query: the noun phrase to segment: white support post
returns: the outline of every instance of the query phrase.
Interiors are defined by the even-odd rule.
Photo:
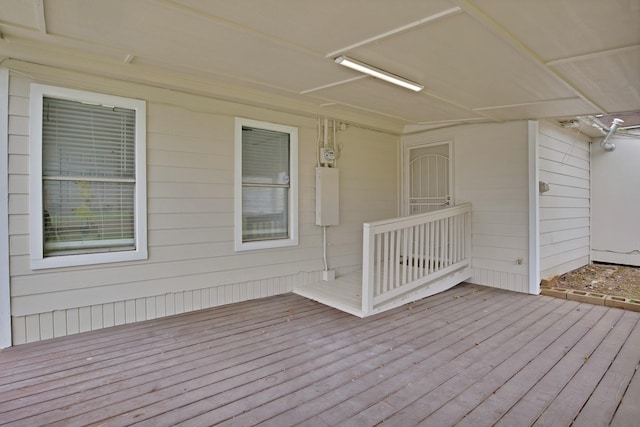
[[[6,69],[0,69],[0,349],[12,346],[11,322],[10,299],[9,246],[8,197],[8,125],[9,83],[9,71]]]
[[[540,293],[540,252],[539,239],[540,235],[539,230],[539,187],[538,142],[539,126],[537,121],[530,120],[528,123],[528,157],[529,179],[529,247],[528,272],[529,284],[528,289],[530,294],[536,295]]]
[[[363,229],[363,268],[362,291],[362,312],[364,317],[373,311],[374,283],[374,272],[375,264],[374,260],[375,240],[375,236],[374,229],[371,228],[369,224],[365,223]]]

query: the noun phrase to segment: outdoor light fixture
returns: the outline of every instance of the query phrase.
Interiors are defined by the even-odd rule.
[[[388,82],[417,92],[425,88],[424,86],[387,72],[385,71],[345,56],[340,56],[335,58],[335,62],[339,64]]]
[[[609,138],[613,135],[621,123],[625,122],[623,120],[618,118],[614,118],[611,126],[606,135],[600,143],[601,146],[607,151],[615,151],[616,145],[608,142]]]

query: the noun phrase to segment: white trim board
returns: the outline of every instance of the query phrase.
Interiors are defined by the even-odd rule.
[[[539,225],[539,187],[538,183],[539,179],[538,148],[539,125],[537,121],[530,120],[528,123],[528,129],[529,195],[529,272],[529,285],[528,287],[529,293],[536,295],[540,293],[540,247],[539,242],[540,238]]]
[[[10,299],[9,247],[8,196],[8,136],[9,132],[8,127],[9,91],[9,71],[6,69],[0,69],[0,196],[0,308],[0,348],[5,348],[12,345]]]
[[[40,269],[97,264],[136,260],[144,260],[148,259],[147,236],[147,205],[146,170],[147,124],[146,101],[99,93],[46,85],[30,83],[30,147],[29,158],[30,166],[29,195],[30,223],[30,252],[32,269]],[[135,249],[109,252],[81,253],[70,255],[45,257],[44,252],[43,225],[43,215],[32,215],[36,212],[43,212],[42,156],[43,148],[43,97],[51,97],[73,101],[121,107],[135,110],[135,178],[134,205]]]

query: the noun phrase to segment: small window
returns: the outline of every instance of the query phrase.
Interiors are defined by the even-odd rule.
[[[236,122],[235,235],[235,247],[237,251],[297,245],[298,241],[297,206],[297,128],[237,118]]]
[[[32,268],[40,268],[122,261],[147,258],[146,239],[145,131],[146,107],[142,101],[33,84],[31,91],[32,124],[31,157],[31,216]]]

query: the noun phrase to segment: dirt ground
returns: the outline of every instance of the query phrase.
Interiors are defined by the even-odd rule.
[[[565,288],[625,297],[637,300],[640,300],[640,267],[635,267],[606,264],[591,264],[560,276],[557,281],[559,287]]]

